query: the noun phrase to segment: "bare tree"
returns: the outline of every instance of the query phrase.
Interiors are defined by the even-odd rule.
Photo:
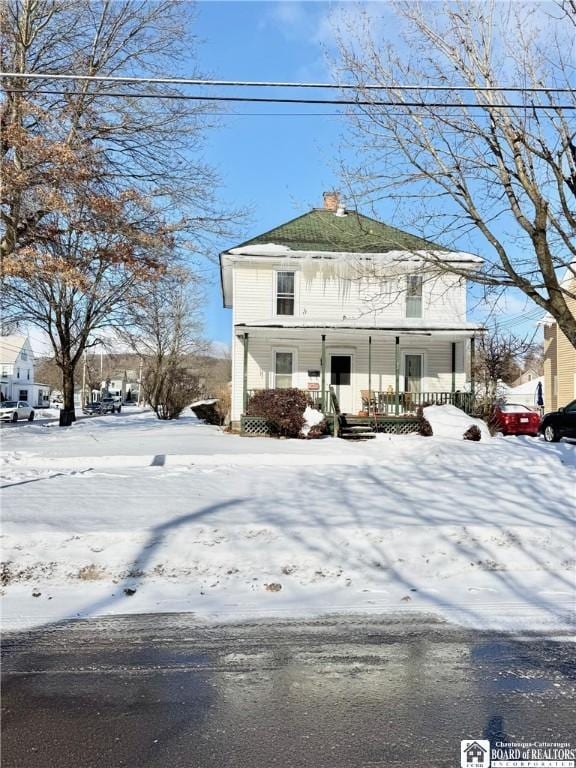
[[[170,230],[159,216],[135,194],[120,201],[108,197],[93,185],[88,185],[81,198],[76,194],[68,196],[61,210],[45,215],[37,225],[36,244],[26,246],[4,260],[6,311],[23,322],[31,323],[46,333],[52,345],[55,361],[62,374],[64,424],[74,420],[74,374],[84,350],[98,343],[98,333],[120,322],[137,286],[153,282],[160,277],[172,259],[173,242]]]
[[[119,330],[119,336],[141,358],[143,365],[143,386],[144,398],[152,407],[159,419],[175,419],[200,393],[199,380],[196,373],[189,370],[188,362],[191,356],[206,351],[207,347],[201,336],[201,325],[198,309],[200,287],[197,278],[182,269],[176,269],[165,273],[161,279],[135,296],[128,309],[123,328]]]
[[[372,16],[341,19],[339,30],[339,79],[355,86],[359,105],[351,110],[353,125],[351,143],[361,161],[344,174],[354,196],[377,203],[388,197],[396,201],[399,218],[403,215],[429,239],[450,237],[457,250],[468,250],[478,235],[485,246],[478,248],[485,260],[482,270],[471,272],[455,262],[446,262],[435,253],[423,254],[429,268],[469,277],[494,292],[516,287],[555,319],[572,344],[576,346],[576,318],[569,305],[576,295],[565,274],[576,276],[576,125],[573,118],[576,99],[573,56],[576,9],[572,0],[557,5],[468,0],[442,3],[392,2],[397,21],[382,38]],[[407,83],[422,87],[407,91],[400,88]],[[441,90],[442,86],[468,89],[455,92]],[[383,91],[366,88],[369,83],[383,86]],[[511,84],[533,90],[513,91]]]
[[[214,193],[217,180],[212,170],[198,158],[206,123],[204,103],[171,99],[182,91],[165,85],[15,78],[3,76],[1,111],[3,176],[10,182],[3,185],[2,210],[3,232],[0,242],[0,255],[5,256],[33,240],[36,226],[52,208],[60,182],[66,183],[89,172],[93,155],[97,156],[99,173],[104,172],[109,191],[137,188],[164,208],[165,215],[181,221],[180,231],[187,233],[196,252],[200,241],[210,231],[218,231],[230,220],[216,206]],[[104,76],[178,74],[177,69],[186,57],[187,67],[194,51],[193,5],[175,0],[100,0],[5,0],[0,10],[3,45],[0,50],[0,67],[5,72]]]
[[[475,368],[475,373],[481,397],[493,402],[496,398],[498,385],[501,381],[508,384],[517,376],[519,369],[519,361],[534,350],[534,346],[529,339],[517,337],[495,329],[492,333],[483,334],[479,339]]]
[[[98,331],[117,322],[137,281],[156,279],[169,259],[193,263],[196,255],[205,251],[210,236],[223,233],[234,214],[221,212],[215,200],[216,175],[198,158],[206,122],[203,103],[172,98],[182,93],[173,87],[138,83],[38,79],[2,76],[0,110],[2,176],[0,249],[5,315],[10,323],[31,323],[48,333],[63,377],[64,409],[73,417],[73,374],[84,349],[97,342]],[[177,67],[194,53],[191,4],[174,0],[100,0],[7,0],[0,7],[2,34],[0,64],[2,71],[24,74],[137,75],[179,74]]]

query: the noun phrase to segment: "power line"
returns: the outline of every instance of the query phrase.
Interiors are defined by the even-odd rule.
[[[388,85],[373,83],[361,84],[304,82],[221,80],[192,78],[117,76],[38,73],[0,72],[0,77],[7,77],[27,79],[39,79],[134,83],[144,83],[200,86],[212,87],[295,88],[352,90],[436,91],[465,92],[512,92],[573,93],[573,88],[566,88],[535,86],[468,86],[446,85],[416,85],[412,84],[400,85]]]
[[[570,105],[555,104],[551,105],[511,103],[499,105],[486,105],[475,103],[471,103],[408,101],[393,101],[350,99],[313,99],[262,97],[214,96],[207,96],[184,94],[161,94],[118,92],[89,92],[80,94],[84,97],[107,97],[122,98],[186,100],[205,102],[294,104],[363,106],[371,107],[440,108],[483,109],[488,106],[492,109],[564,110],[576,110],[576,104]],[[36,91],[29,89],[5,89],[10,93],[26,93],[32,91],[38,95],[75,95],[67,91],[57,90],[46,90]]]

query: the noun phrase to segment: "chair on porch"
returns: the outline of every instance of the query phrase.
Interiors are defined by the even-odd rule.
[[[378,408],[377,394],[373,391],[371,392],[368,390],[361,390],[362,407],[362,411],[368,413],[369,415],[377,412]]]

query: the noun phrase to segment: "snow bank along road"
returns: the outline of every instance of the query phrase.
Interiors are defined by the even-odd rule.
[[[571,631],[575,605],[576,446],[568,443],[549,445],[532,438],[496,438],[473,443],[447,437],[385,436],[355,446],[332,437],[320,441],[252,439],[229,435],[189,417],[166,424],[145,413],[124,418],[116,416],[81,422],[66,430],[32,424],[3,434],[3,614],[8,627],[21,628],[80,616],[190,610],[203,620],[233,620],[269,616],[302,616],[338,612],[430,611],[469,626],[503,629],[538,628]]]

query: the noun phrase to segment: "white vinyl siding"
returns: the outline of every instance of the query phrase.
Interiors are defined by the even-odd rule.
[[[388,280],[379,287],[367,287],[359,281],[323,277],[321,273],[309,280],[296,264],[294,268],[271,264],[261,265],[249,262],[235,265],[233,276],[233,323],[242,323],[267,320],[277,317],[277,274],[284,272],[294,272],[294,318],[312,321],[340,321],[361,319],[377,323],[395,323],[410,322],[410,318],[406,318],[406,281],[404,276],[400,281]],[[466,292],[465,281],[454,275],[443,275],[435,278],[424,279],[422,286],[422,316],[431,322],[445,322],[447,326],[454,322],[464,322],[466,318]]]

